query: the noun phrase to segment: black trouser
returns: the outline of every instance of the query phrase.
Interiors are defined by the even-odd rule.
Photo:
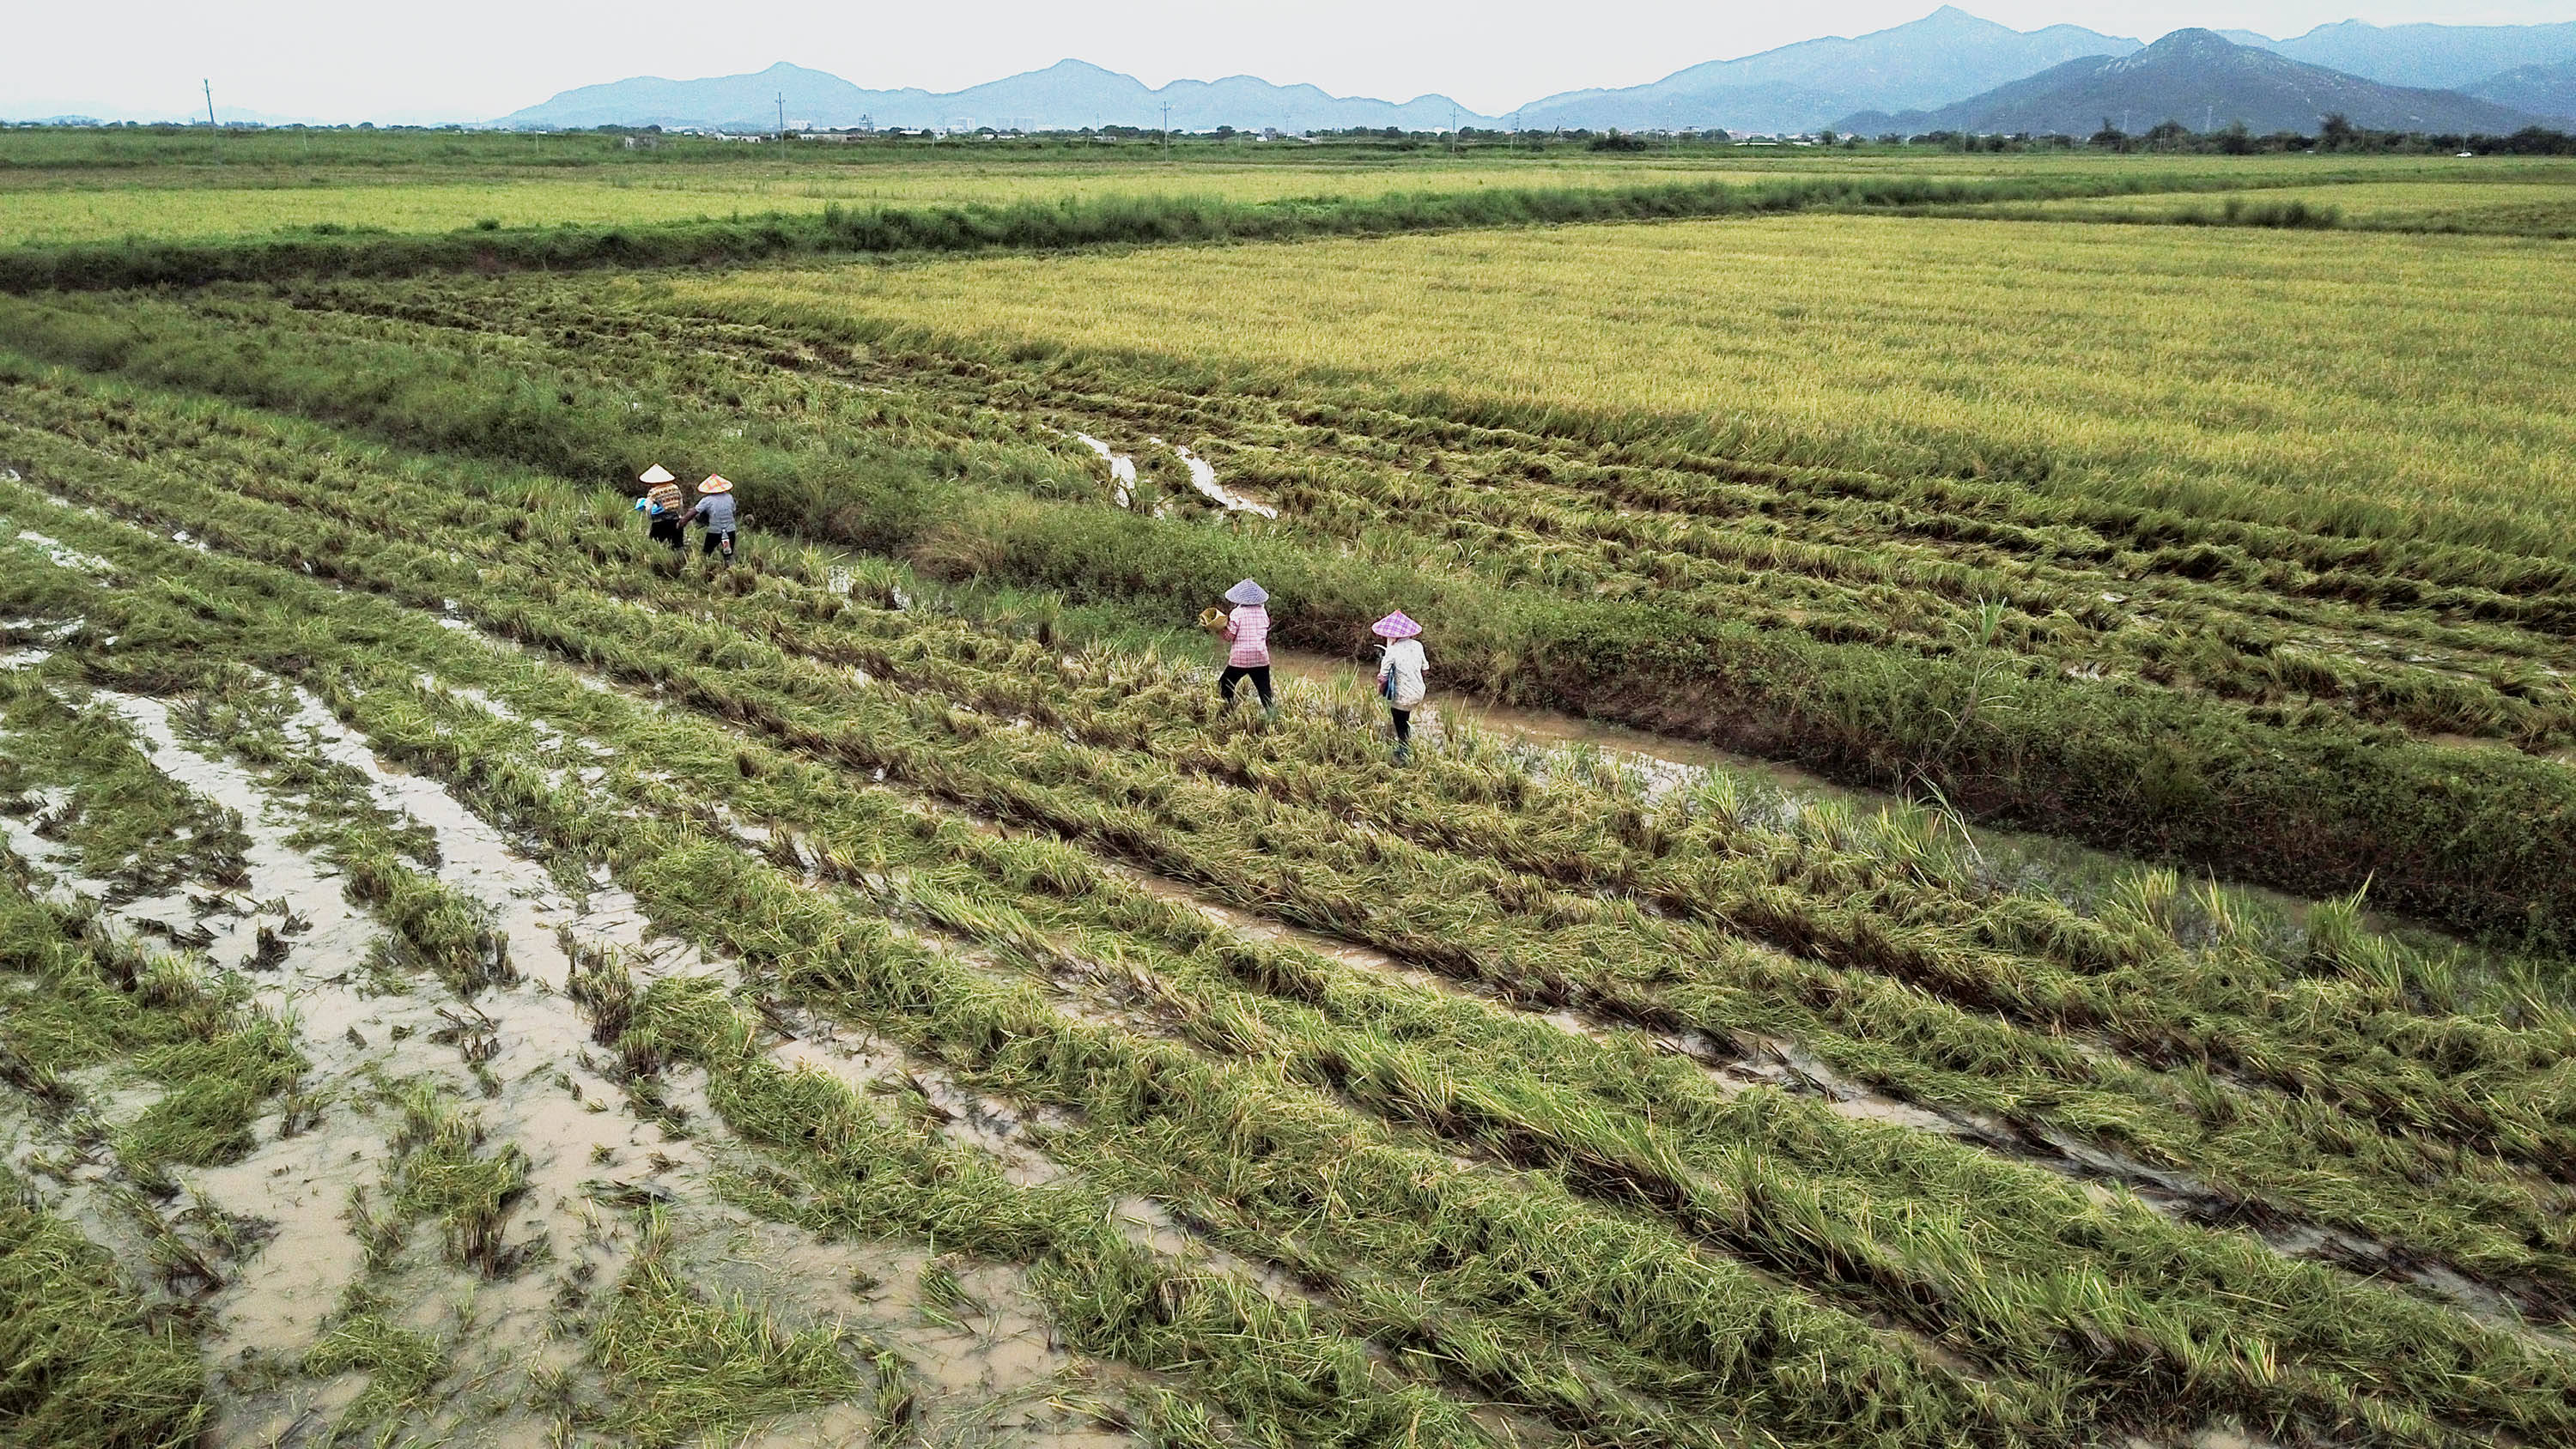
[[[706,531],[702,553],[711,556],[720,552],[728,562],[733,558],[735,549],[735,533],[730,530],[719,532],[711,529]]]
[[[651,520],[648,537],[652,541],[666,544],[675,551],[685,550],[685,528],[678,519],[669,517],[656,517]]]
[[[1403,708],[1390,707],[1390,714],[1394,730],[1399,743],[1409,744],[1411,730],[1410,719],[1412,710]]]
[[[1247,677],[1251,679],[1263,708],[1268,710],[1273,704],[1273,690],[1270,665],[1236,666],[1228,665],[1219,680],[1221,700],[1230,706],[1238,682]]]

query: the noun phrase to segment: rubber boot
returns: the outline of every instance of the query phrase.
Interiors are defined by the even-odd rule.
[[[1394,752],[1393,758],[1394,764],[1401,765],[1409,763],[1410,757],[1410,742],[1399,742]]]

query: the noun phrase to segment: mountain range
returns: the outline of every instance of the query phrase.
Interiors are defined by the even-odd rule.
[[[2564,122],[2576,122],[2576,58],[2551,64],[2523,65],[2487,78],[2466,88],[2466,94]]]
[[[1947,5],[1920,20],[1854,38],[1826,37],[1735,59],[1698,64],[1647,85],[1613,90],[1580,90],[1547,97],[1521,108],[1521,126],[1643,130],[1701,127],[1756,133],[1790,133],[1816,130],[1858,109],[1898,110],[1939,106],[2079,57],[2124,55],[2141,49],[2139,40],[2111,37],[2068,24],[2022,33]]]
[[[1221,125],[1301,131],[1393,126],[1412,131],[1499,124],[1440,95],[1426,95],[1403,103],[1333,96],[1312,85],[1279,86],[1245,75],[1209,82],[1181,79],[1156,90],[1127,75],[1071,58],[1053,66],[954,92],[864,89],[829,73],[781,63],[754,74],[684,81],[647,77],[579,88],[499,119],[498,125],[525,128],[662,125],[765,131],[784,123],[795,128],[901,127],[928,128],[1065,129],[1102,126],[1161,127],[1187,131],[1211,130]]]
[[[1947,131],[2085,135],[2106,123],[2138,132],[2170,118],[2198,131],[2240,120],[2258,134],[2286,131],[2313,133],[2325,116],[2340,114],[2364,129],[2450,133],[2507,134],[2535,121],[2529,113],[2454,91],[2393,86],[2289,58],[2269,49],[2237,43],[2211,30],[2186,28],[2130,55],[2077,59],[1939,109],[1854,114],[1836,128],[1861,133]]]
[[[2576,118],[2576,23],[2514,26],[2328,24],[2287,40],[2242,30],[2175,32],[2150,62],[2116,67],[2158,48],[2066,24],[2023,33],[1946,5],[1921,20],[1860,36],[1820,38],[1732,60],[1702,62],[1638,87],[1568,91],[1524,104],[1508,118],[1519,127],[1656,130],[1692,127],[1772,134],[1836,129],[2056,129],[2084,133],[2125,111],[2140,129],[2162,120],[2242,119],[2255,129],[2312,129],[2320,115],[2340,111],[2362,126],[2459,131],[2514,130],[2539,118]],[[1199,132],[1225,125],[1300,131],[1392,126],[1414,131],[1505,124],[1437,94],[1402,102],[1331,95],[1312,85],[1276,85],[1247,75],[1150,87],[1133,77],[1070,58],[1053,66],[954,92],[865,89],[828,73],[782,62],[755,74],[688,80],[640,77],[566,91],[494,123],[527,128],[654,125],[751,131],[848,126],[1027,129],[1165,125]],[[2043,114],[2069,125],[2000,124]]]
[[[2464,89],[2514,67],[2576,60],[2576,23],[2511,26],[2459,26],[2412,24],[2381,28],[2355,20],[2320,26],[2294,39],[2255,42],[2289,58],[2387,84],[2419,88]]]

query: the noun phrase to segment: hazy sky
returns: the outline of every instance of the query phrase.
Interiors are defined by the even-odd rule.
[[[199,78],[212,77],[219,109],[334,121],[486,120],[574,86],[642,74],[693,77],[757,70],[781,59],[833,72],[866,87],[950,90],[1076,56],[1154,83],[1241,74],[1399,100],[1435,90],[1492,115],[1558,90],[1643,83],[1705,59],[1738,56],[1822,34],[1857,34],[1921,17],[1939,0],[1851,0],[1831,6],[1638,0],[1606,9],[1539,0],[1429,5],[1370,0],[1280,0],[1264,5],[1188,0],[939,0],[862,4],[785,0],[734,6],[687,0],[454,0],[415,5],[348,4],[348,0],[7,0],[0,23],[0,117],[72,112],[147,119],[202,112]],[[2141,0],[1982,0],[1963,9],[2025,30],[2063,21],[2145,40],[2186,25],[2252,29],[2283,37],[2338,19],[2468,24],[2576,21],[2576,0]]]

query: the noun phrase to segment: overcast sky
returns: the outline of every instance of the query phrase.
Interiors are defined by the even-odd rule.
[[[1939,0],[1852,0],[1828,6],[1653,0],[1603,7],[1534,0],[1426,5],[1373,0],[1274,0],[1269,5],[1176,0],[924,0],[890,4],[778,0],[751,5],[682,0],[456,0],[390,6],[330,0],[7,0],[0,23],[0,118],[71,112],[144,119],[202,113],[199,79],[212,77],[219,109],[350,122],[489,119],[579,85],[647,74],[681,78],[755,71],[781,59],[832,72],[866,87],[951,90],[1076,56],[1153,83],[1239,74],[1397,100],[1437,91],[1490,115],[1567,88],[1640,84],[1702,60],[1738,56],[1823,34],[1853,35],[1921,17]],[[2559,22],[2576,19],[2576,0],[2138,0],[1981,0],[1961,8],[2023,30],[2063,22],[2145,39],[2193,24],[2289,36],[2337,19],[2464,24]]]

